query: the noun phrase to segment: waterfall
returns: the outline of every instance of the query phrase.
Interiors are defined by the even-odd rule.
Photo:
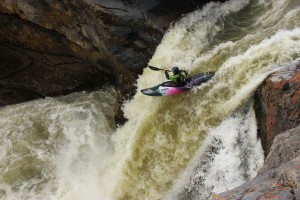
[[[0,146],[0,199],[18,200],[21,199],[96,199],[104,194],[105,187],[98,187],[101,178],[109,164],[108,161],[113,152],[110,136],[115,132],[115,126],[113,122],[114,114],[113,110],[116,93],[113,88],[108,87],[102,91],[90,93],[81,92],[64,97],[54,98],[48,98],[7,107],[0,109],[0,133],[1,137]]]
[[[300,30],[297,26],[300,12],[298,3],[291,1],[258,1],[240,0],[223,3],[210,3],[203,8],[187,15],[170,27],[148,65],[169,69],[173,66],[178,66],[192,74],[208,71],[216,71],[216,75],[212,80],[188,93],[182,95],[159,98],[151,98],[138,93],[133,100],[125,104],[124,111],[126,116],[129,120],[114,136],[117,160],[119,161],[120,178],[115,185],[114,195],[119,199],[164,199],[165,195],[178,198],[187,194],[184,190],[176,196],[173,187],[179,185],[197,190],[195,199],[207,199],[208,195],[214,192],[222,192],[222,187],[218,188],[207,187],[206,194],[196,189],[188,181],[184,184],[180,178],[191,165],[195,156],[200,159],[197,163],[202,163],[201,158],[207,159],[207,155],[198,155],[197,151],[205,146],[209,147],[207,138],[217,130],[222,130],[224,134],[230,135],[234,133],[227,133],[221,128],[231,115],[241,116],[234,111],[248,103],[256,89],[267,76],[281,66],[291,62],[299,57],[299,38]],[[227,162],[243,163],[247,163],[248,172],[221,174],[235,177],[214,178],[221,185],[228,185],[224,190],[232,188],[252,178],[262,163],[262,151],[252,156],[240,155],[238,162],[236,158],[227,157]],[[138,90],[158,84],[164,80],[164,74],[145,68],[144,72],[137,82]],[[243,146],[238,150],[248,154],[250,150],[257,152],[260,144],[255,140],[249,140],[250,143]],[[241,136],[235,138],[233,142],[239,144],[242,140],[242,133],[247,134],[246,138],[254,138],[257,132],[252,126],[251,131],[239,131]],[[220,144],[218,148],[230,148],[223,137],[219,137]],[[212,180],[213,174],[206,174],[198,184],[202,185],[206,183],[208,177]],[[217,152],[212,159],[215,165],[222,165],[225,161],[215,159],[219,156]],[[239,121],[245,124],[253,124],[251,117]],[[250,112],[250,106],[245,106],[249,108],[244,114]],[[202,150],[203,154],[210,151]],[[195,180],[192,176],[188,180]]]
[[[253,104],[252,100],[243,106],[224,119],[218,127],[209,132],[202,145],[199,149],[187,168],[176,181],[171,191],[169,191],[167,199],[180,199],[184,200],[191,199],[207,199],[215,193],[219,193],[236,187],[255,176],[263,161],[262,151],[260,142],[257,137],[257,130],[255,114],[253,108]]]
[[[143,95],[139,91],[166,81],[162,71],[155,71],[145,68],[143,74],[139,76],[137,83],[137,93],[132,100],[124,103],[124,112],[129,122],[115,129],[113,121],[113,110],[116,93],[113,88],[108,86],[99,91],[88,93],[84,92],[57,98],[49,98],[7,107],[0,109],[1,138],[0,147],[0,199],[53,199],[146,200],[170,199],[187,200],[192,199],[207,200],[211,195],[234,188],[253,178],[263,163],[263,152],[256,132],[257,128],[252,96],[257,88],[268,75],[299,58],[300,50],[300,3],[295,0],[231,0],[224,3],[209,3],[201,9],[188,14],[171,25],[150,61],[149,65],[167,69],[177,66],[185,70],[191,75],[208,71],[216,71],[215,77],[206,83],[183,94],[163,97],[151,97]]]

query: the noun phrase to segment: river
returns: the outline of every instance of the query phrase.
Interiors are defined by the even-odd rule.
[[[113,112],[116,95],[115,89],[107,85],[101,90],[89,93],[81,92],[62,97],[43,99],[6,107],[0,109],[0,136],[0,199],[18,199],[123,200],[206,200],[213,195],[236,187],[252,179],[263,164],[263,152],[257,133],[256,119],[253,107],[253,95],[257,88],[269,74],[298,59],[300,52],[300,2],[296,0],[231,0],[224,3],[210,3],[201,9],[188,14],[172,24],[149,61],[149,65],[167,69],[176,66],[187,71],[190,75],[214,70],[216,74],[213,79],[189,92],[175,96],[151,97],[143,95],[139,91],[144,88],[153,86],[165,81],[164,73],[145,68],[137,83],[138,91],[132,100],[125,102],[123,109],[128,122],[116,128],[113,119]]]

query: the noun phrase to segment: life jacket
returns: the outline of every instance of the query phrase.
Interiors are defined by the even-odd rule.
[[[185,83],[187,80],[187,72],[184,70],[180,70],[180,81],[181,83]]]
[[[185,83],[187,79],[187,72],[183,70],[179,70],[181,71],[177,74],[173,75],[169,75],[167,70],[165,73],[166,77],[166,78],[173,81],[174,82],[180,84],[180,85]]]

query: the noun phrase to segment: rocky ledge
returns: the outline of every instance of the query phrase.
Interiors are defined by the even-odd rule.
[[[275,137],[279,134],[287,130],[295,127],[300,125],[300,60],[290,65],[282,68],[278,71],[269,76],[259,88],[257,92],[257,98],[256,111],[258,122],[260,128],[259,133],[262,140],[263,148],[265,152],[265,156],[267,156],[270,148]]]

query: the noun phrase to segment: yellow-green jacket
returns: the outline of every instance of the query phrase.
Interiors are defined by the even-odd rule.
[[[178,74],[169,75],[168,71],[165,71],[165,74],[166,78],[178,84],[181,84],[186,82],[187,72],[183,70],[180,70],[180,73]]]

